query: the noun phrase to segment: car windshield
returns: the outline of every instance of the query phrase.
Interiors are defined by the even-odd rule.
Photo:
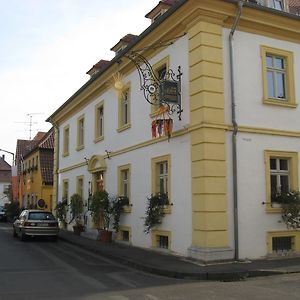
[[[48,212],[30,212],[29,215],[28,219],[31,220],[55,220],[55,219],[52,213]]]

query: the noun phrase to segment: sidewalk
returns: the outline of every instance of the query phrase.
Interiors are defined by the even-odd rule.
[[[179,278],[203,280],[209,280],[228,281],[241,280],[248,277],[265,276],[292,273],[300,273],[300,257],[268,259],[243,262],[233,262],[204,265],[199,264],[201,263],[191,261],[182,257],[161,253],[157,251],[144,249],[113,242],[108,244],[92,239],[75,235],[72,231],[60,230],[60,239],[72,244],[106,257],[125,265],[147,272],[168,277]]]

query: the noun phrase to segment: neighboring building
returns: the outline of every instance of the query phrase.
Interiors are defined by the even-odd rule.
[[[258,258],[273,254],[282,254],[282,250],[289,252],[300,252],[300,231],[287,229],[281,218],[280,209],[273,207],[273,191],[299,190],[300,109],[299,104],[300,87],[294,83],[300,81],[300,18],[288,12],[288,1],[261,1],[211,0],[207,1],[180,0],[171,2],[162,0],[147,16],[152,20],[151,25],[121,51],[47,119],[56,127],[55,167],[54,192],[56,201],[68,198],[75,192],[80,193],[87,205],[90,192],[104,188],[112,195],[128,195],[131,205],[122,215],[119,239],[139,247],[156,248],[205,261],[246,258]],[[144,56],[151,65],[156,77],[165,78],[171,68],[177,75],[177,68],[181,65],[181,98],[183,110],[179,121],[176,113],[170,116],[173,120],[173,132],[170,139],[156,131],[156,124],[163,122],[163,114],[158,114],[157,105],[149,105],[140,84],[148,75],[140,76],[136,66],[141,70],[145,67],[131,51],[136,51]],[[163,222],[147,235],[142,231],[147,201],[147,197],[158,192],[168,193],[171,205],[167,207]],[[157,88],[150,79],[144,87],[154,94]],[[87,230],[93,227],[86,204]],[[165,81],[160,81],[160,96],[165,93]],[[112,83],[117,77],[119,81],[115,86],[124,90],[117,92]],[[149,103],[154,98],[150,94]]]
[[[23,144],[23,146],[27,146],[27,151],[20,147],[18,148],[23,150],[22,160],[19,162],[20,166],[19,177],[19,198],[20,206],[24,208],[37,208],[41,209],[52,210],[52,197],[53,175],[53,156],[54,134],[54,130],[52,129],[47,133],[41,133],[32,140],[30,141],[22,141],[18,140],[18,145]]]
[[[4,206],[4,204],[8,203],[10,199],[9,198],[7,194],[8,190],[9,191],[11,184],[11,166],[5,161],[5,157],[4,154],[1,158],[0,156],[0,206]]]

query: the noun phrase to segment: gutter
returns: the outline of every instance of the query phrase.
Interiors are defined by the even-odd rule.
[[[232,27],[229,36],[230,73],[231,95],[231,119],[233,127],[232,140],[232,160],[233,182],[233,206],[234,212],[233,210],[234,216],[234,258],[236,261],[239,260],[239,244],[238,211],[238,196],[237,173],[237,145],[236,141],[238,130],[238,125],[236,119],[236,109],[235,92],[234,69],[234,65],[233,42],[233,37],[240,19],[242,13],[242,9],[244,2],[239,0],[238,4],[238,10]]]
[[[58,196],[58,175],[59,157],[59,147],[60,141],[59,137],[60,137],[59,127],[51,117],[46,120],[51,123],[56,130],[57,134],[57,147],[55,142],[55,146],[54,150],[56,150],[56,165],[54,165],[55,171],[53,175],[54,176],[56,177],[56,203],[55,208],[59,201]],[[54,133],[54,139],[55,137],[55,131]],[[53,184],[54,182],[54,177],[53,179]]]

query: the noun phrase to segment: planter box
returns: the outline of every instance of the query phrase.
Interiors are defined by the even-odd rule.
[[[100,233],[100,240],[101,242],[110,243],[112,240],[112,231],[106,230],[101,230]]]

